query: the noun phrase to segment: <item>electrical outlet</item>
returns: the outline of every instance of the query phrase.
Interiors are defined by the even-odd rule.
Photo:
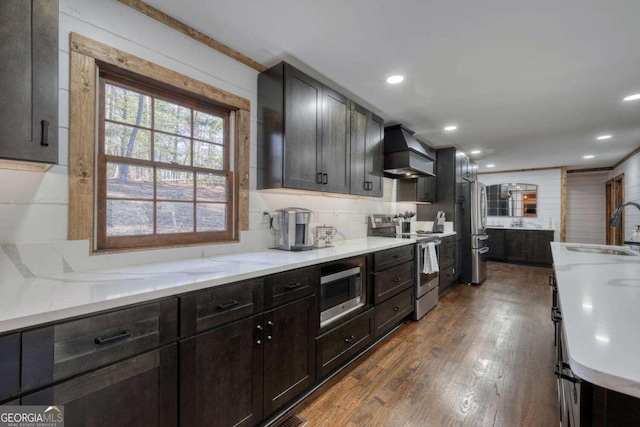
[[[269,225],[270,223],[270,214],[268,211],[261,209],[260,210],[260,223],[262,224]]]

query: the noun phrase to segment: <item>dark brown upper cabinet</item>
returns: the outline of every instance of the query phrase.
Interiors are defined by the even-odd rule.
[[[58,163],[58,0],[3,0],[0,5],[0,94],[0,158],[14,160],[47,163]]]
[[[351,119],[351,194],[382,197],[383,193],[383,157],[384,123],[383,119],[364,108],[352,102]]]
[[[317,81],[286,63],[282,62],[258,75],[258,146],[257,189],[285,188],[320,191],[347,194],[382,196],[382,120],[361,108],[356,109],[348,98]]]

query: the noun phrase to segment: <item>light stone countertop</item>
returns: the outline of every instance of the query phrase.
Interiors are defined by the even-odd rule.
[[[545,227],[525,226],[509,226],[493,225],[489,225],[485,227],[486,229],[509,230],[523,230],[546,231],[556,231],[556,229],[552,228]]]
[[[272,274],[415,243],[413,239],[369,237],[335,242],[331,247],[299,252],[288,252],[274,249],[260,252],[244,253],[184,260],[89,272],[77,272],[0,282],[0,333],[33,326],[76,316],[148,301],[169,296]]]
[[[570,251],[566,247],[579,246],[590,248],[623,248],[616,246],[592,245],[551,242],[561,309],[562,323],[565,330],[569,365],[574,373],[581,378],[596,385],[640,398],[640,256],[594,254]]]

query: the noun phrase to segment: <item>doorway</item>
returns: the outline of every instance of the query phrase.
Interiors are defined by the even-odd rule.
[[[623,211],[619,226],[615,227],[611,227],[609,223],[610,220],[617,207],[624,203],[624,173],[606,182],[606,245],[623,245],[624,239],[624,223],[625,217]]]

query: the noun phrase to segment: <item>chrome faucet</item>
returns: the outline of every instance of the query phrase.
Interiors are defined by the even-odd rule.
[[[519,217],[521,218],[513,218],[512,221],[511,226],[514,227],[522,227],[523,225],[523,218]]]
[[[636,207],[639,211],[640,209],[640,204],[633,202],[628,202],[621,204],[615,211],[610,221],[610,226],[615,227],[616,227],[620,224],[621,216],[624,207],[631,205]]]

